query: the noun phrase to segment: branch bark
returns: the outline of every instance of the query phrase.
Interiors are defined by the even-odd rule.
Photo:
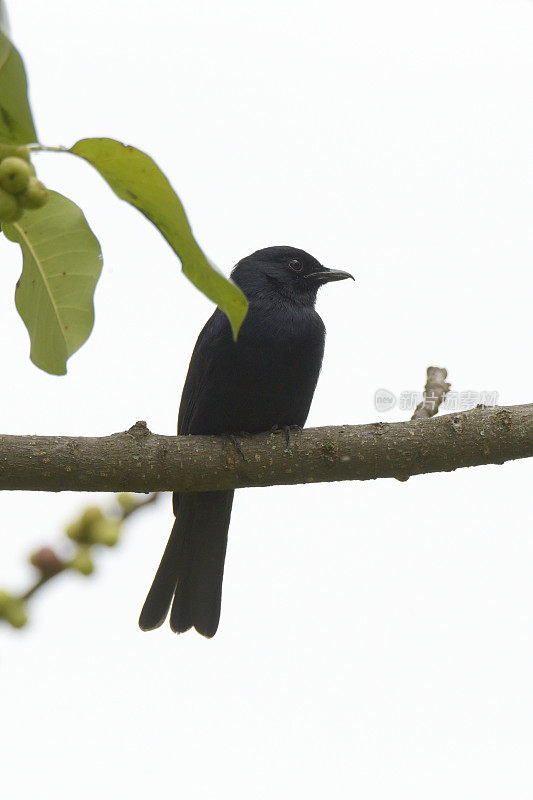
[[[533,404],[507,407],[480,407],[466,412],[404,422],[316,428],[292,434],[289,447],[283,431],[237,437],[239,448],[228,438],[209,436],[170,437],[151,433],[143,422],[138,422],[128,431],[103,437],[0,436],[0,489],[50,491],[128,491],[135,492],[216,490],[268,485],[385,478],[405,480],[414,475],[488,464],[501,464],[508,460],[533,457]]]

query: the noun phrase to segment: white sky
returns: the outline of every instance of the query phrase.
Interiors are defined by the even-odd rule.
[[[64,575],[35,599],[26,631],[0,630],[1,788],[6,797],[99,797],[262,798],[531,798],[533,631],[531,462],[413,479],[240,491],[233,506],[220,631],[211,642],[191,633],[177,639],[166,626],[150,635],[137,630],[137,616],[172,523],[168,498],[130,523],[122,547],[102,553],[93,579]],[[8,2],[13,35],[26,61],[37,129],[44,144],[69,144],[85,136],[108,135],[144,148],[156,158],[181,196],[198,239],[210,257],[225,271],[254,248],[290,243],[312,252],[327,265],[354,271],[358,283],[326,286],[318,305],[328,330],[326,359],[309,422],[316,425],[406,419],[399,409],[380,416],[372,406],[375,389],[421,390],[428,364],[446,365],[455,391],[497,391],[503,405],[533,401],[533,380],[530,366],[533,226],[533,3],[523,0],[402,0],[309,2],[124,2]],[[4,433],[108,434],[144,418],[155,432],[174,432],[180,391],[196,335],[213,308],[180,274],[171,249],[139,214],[115,198],[90,167],[67,156],[44,155],[35,160],[41,179],[81,204],[104,249],[104,271],[96,293],[96,327],[88,343],[70,362],[67,378],[48,377],[28,362],[29,338],[11,300],[21,264],[14,244],[0,242],[0,317],[4,386],[0,401]],[[32,574],[24,559],[34,547],[54,543],[88,496],[10,493],[1,496],[0,585],[15,589],[27,586]]]

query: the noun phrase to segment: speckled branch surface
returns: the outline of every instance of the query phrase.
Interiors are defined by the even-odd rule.
[[[238,447],[229,438],[204,436],[171,437],[151,433],[143,422],[136,423],[130,430],[105,437],[0,436],[0,489],[54,491],[126,491],[135,492],[213,490],[269,485],[386,478],[404,480],[414,475],[488,464],[501,464],[505,461],[533,456],[533,404],[508,407],[481,407],[465,412],[395,423],[374,423],[365,425],[313,428],[291,433],[289,445],[283,431],[236,438]]]

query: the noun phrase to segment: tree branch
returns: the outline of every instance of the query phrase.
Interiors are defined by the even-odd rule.
[[[375,423],[365,425],[315,428],[292,434],[289,447],[283,431],[236,438],[239,445],[238,450],[229,437],[201,436],[170,437],[151,433],[144,422],[138,422],[128,431],[105,437],[0,436],[0,489],[22,490],[135,492],[217,490],[245,487],[346,480],[365,480],[391,477],[404,480],[413,475],[487,464],[501,464],[508,460],[533,456],[533,404],[507,407],[481,407],[465,412],[395,423]]]

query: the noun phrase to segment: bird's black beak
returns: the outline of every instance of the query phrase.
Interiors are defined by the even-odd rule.
[[[307,275],[308,278],[313,278],[322,283],[350,279],[355,280],[351,274],[345,271],[322,268],[321,270]]]

